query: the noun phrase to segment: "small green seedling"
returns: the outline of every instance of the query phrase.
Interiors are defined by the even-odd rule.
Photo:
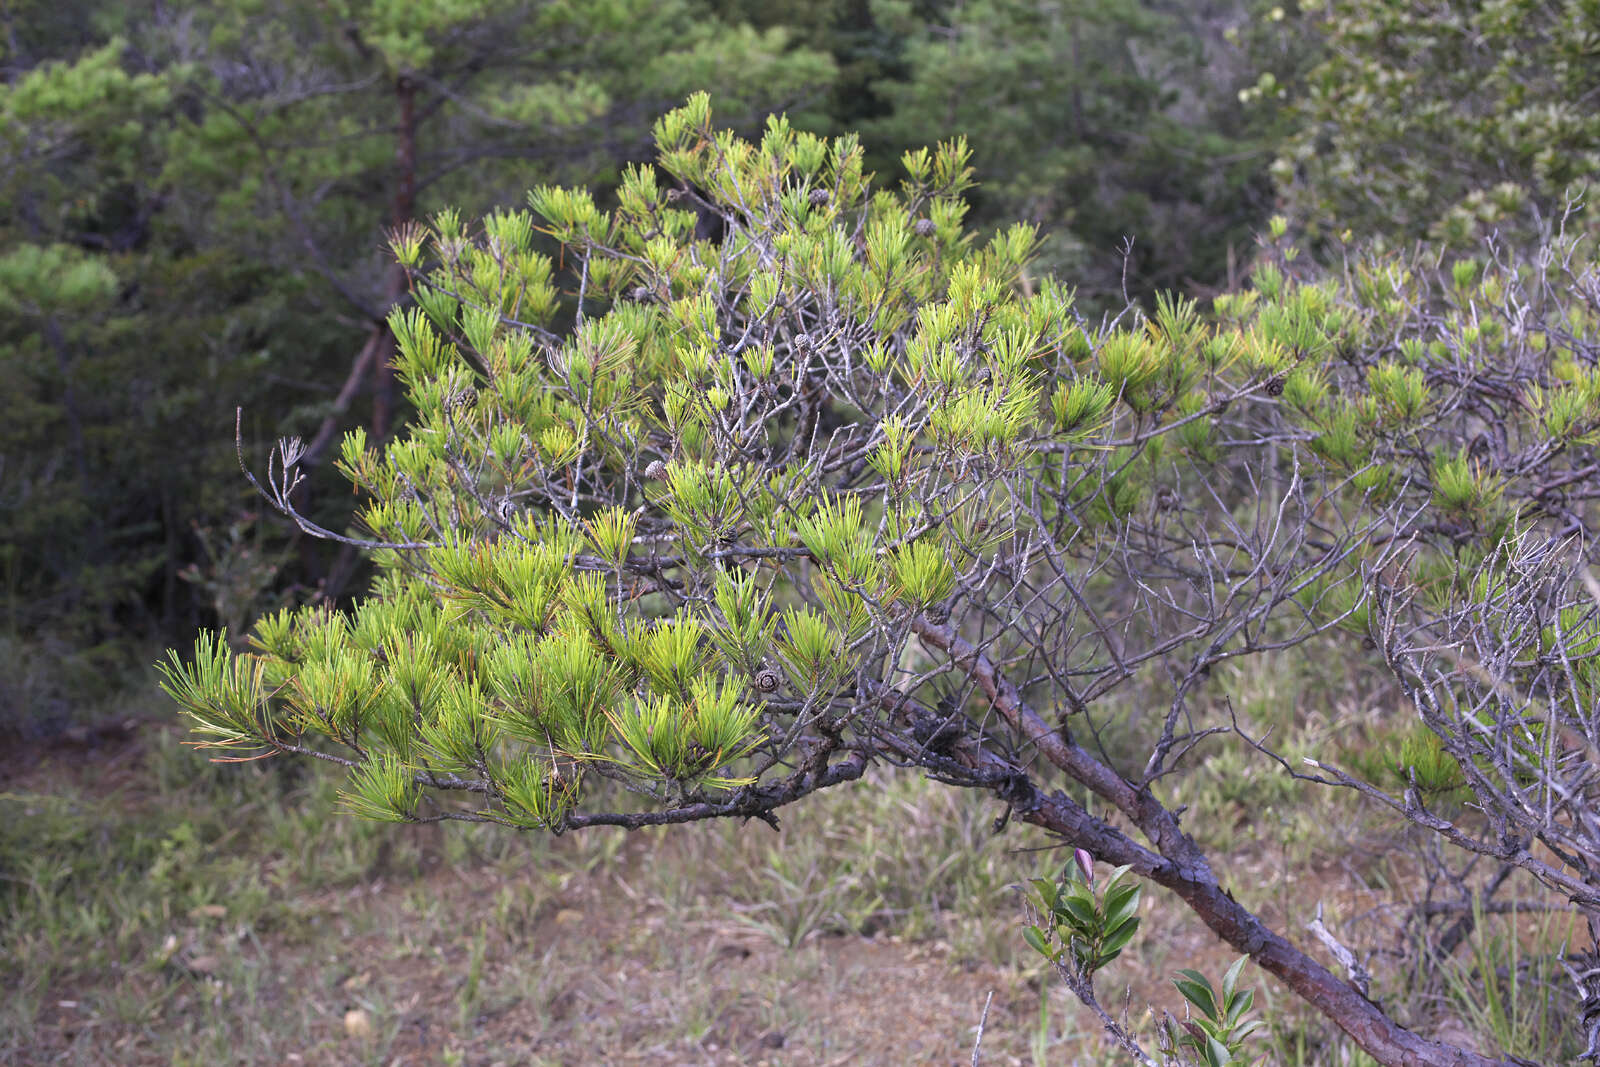
[[[1236,982],[1248,957],[1240,957],[1224,975],[1220,994],[1202,974],[1192,969],[1180,970],[1174,982],[1181,994],[1200,1014],[1176,1025],[1182,1029],[1173,1035],[1178,1046],[1192,1050],[1206,1067],[1228,1067],[1245,1063],[1243,1048],[1245,1040],[1263,1025],[1258,1021],[1244,1019],[1253,1006],[1253,990],[1239,990]],[[1264,1054],[1256,1063],[1261,1063],[1265,1058]]]
[[[1118,867],[1096,890],[1093,859],[1081,848],[1064,868],[1059,880],[1032,879],[1036,904],[1051,926],[1030,925],[1023,933],[1028,944],[1055,964],[1070,950],[1072,965],[1085,979],[1116,958],[1131,941],[1139,926],[1138,910],[1142,889],[1139,883],[1128,878],[1128,866]]]

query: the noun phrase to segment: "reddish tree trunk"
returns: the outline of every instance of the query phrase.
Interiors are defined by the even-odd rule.
[[[382,442],[393,431],[395,382],[393,365],[394,339],[385,322],[373,322],[367,339],[353,363],[349,376],[304,454],[301,465],[308,467],[318,464],[338,433],[339,422],[357,395],[363,382],[370,379],[372,395],[372,411],[368,434],[374,442]],[[397,175],[389,222],[395,230],[412,219],[415,212],[416,182],[416,83],[403,73],[394,81],[398,112],[396,155]],[[394,262],[388,269],[382,306],[387,311],[406,293],[407,279],[404,269]],[[309,539],[301,542],[301,562],[308,577],[327,577]],[[295,506],[303,513],[309,511],[311,503],[310,480],[302,482],[295,492]],[[349,549],[344,550],[333,574],[349,571]]]
[[[416,184],[416,84],[408,75],[402,74],[394,82],[399,114],[396,150],[397,177],[390,218],[390,227],[397,229],[412,220],[415,210]],[[385,325],[377,325],[372,339],[375,349],[373,363],[373,404],[370,430],[374,439],[381,441],[391,433],[394,416],[394,370],[392,362],[394,339]],[[396,264],[390,267],[385,303],[391,307],[405,293],[406,277],[403,268]]]

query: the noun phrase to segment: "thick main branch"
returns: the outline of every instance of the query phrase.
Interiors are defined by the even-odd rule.
[[[1046,795],[1030,787],[1012,787],[1010,798],[1020,819],[1058,834],[1109,863],[1130,866],[1136,873],[1174,892],[1217,935],[1265,969],[1344,1030],[1365,1051],[1391,1067],[1493,1067],[1504,1062],[1430,1040],[1401,1027],[1370,1000],[1268,926],[1219,884],[1203,852],[1178,825],[1177,817],[1147,790],[1140,790],[1057,730],[1050,728],[985,654],[948,625],[935,625],[919,618],[913,626],[923,642],[945,654],[977,684],[997,712],[1035,746],[1048,762],[1107,801],[1156,847],[1145,847],[1058,792]]]

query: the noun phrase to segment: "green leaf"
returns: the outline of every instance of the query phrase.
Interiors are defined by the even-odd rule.
[[[1087,936],[1093,936],[1098,932],[1100,924],[1100,915],[1094,901],[1077,892],[1070,890],[1058,899],[1056,912],[1070,921]]]
[[[1037,925],[1030,925],[1024,931],[1024,939],[1027,944],[1040,954],[1053,961],[1056,957],[1056,953],[1051,947],[1044,932]]]
[[[1103,896],[1103,907],[1109,923],[1119,921],[1137,910],[1140,902],[1141,888],[1137,883],[1120,885],[1109,884]]]
[[[1241,1017],[1249,1011],[1253,1004],[1254,990],[1246,990],[1232,997],[1227,1009],[1226,1020],[1231,1026],[1237,1024]]]
[[[1114,929],[1107,929],[1106,936],[1101,943],[1101,952],[1117,953],[1128,947],[1128,942],[1133,941],[1134,934],[1139,933],[1139,919],[1134,917]]]
[[[1139,917],[1131,916],[1118,925],[1112,926],[1108,925],[1102,941],[1102,950],[1108,952],[1117,952],[1124,948],[1136,934],[1140,924]]]
[[[1236,986],[1237,980],[1248,959],[1248,956],[1241,956],[1231,965],[1223,977],[1222,986],[1223,997],[1224,1001],[1231,1000]]]
[[[1219,1015],[1214,992],[1208,980],[1196,970],[1185,969],[1179,972],[1182,977],[1174,979],[1174,983],[1183,996],[1209,1019],[1217,1019]]]

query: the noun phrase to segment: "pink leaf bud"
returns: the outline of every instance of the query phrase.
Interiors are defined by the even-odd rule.
[[[1092,888],[1094,881],[1094,859],[1088,851],[1082,848],[1077,848],[1074,853],[1074,861],[1084,877],[1087,884]]]

